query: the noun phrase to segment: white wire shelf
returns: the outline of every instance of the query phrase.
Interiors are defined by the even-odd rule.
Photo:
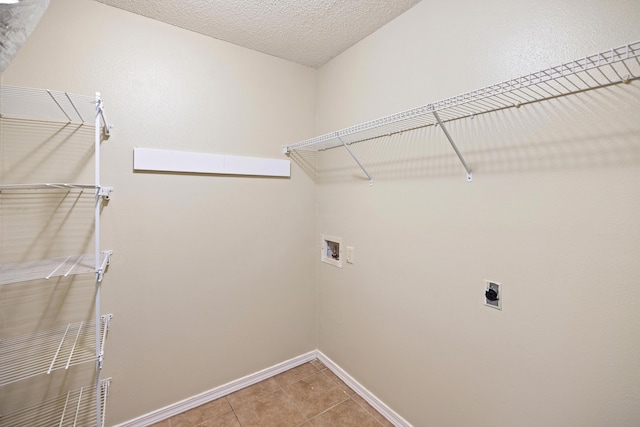
[[[8,191],[21,191],[19,192],[35,190],[63,190],[72,191],[97,190],[99,196],[103,197],[107,200],[109,200],[111,191],[113,191],[113,187],[102,186],[93,184],[62,183],[28,183],[26,184],[12,184],[0,185],[0,193]]]
[[[64,277],[81,274],[92,273],[97,273],[100,279],[110,261],[113,250],[101,251],[99,260],[96,264],[95,254],[91,254],[73,255],[29,262],[25,263],[0,265],[0,285],[10,284],[42,279],[49,279],[53,277]]]
[[[96,189],[101,187],[91,184],[85,184],[63,183],[34,183],[32,184],[14,184],[0,185],[0,191],[9,191],[38,190],[59,190],[63,189],[71,190],[76,189],[80,190],[89,189]]]
[[[99,387],[92,385],[78,389],[40,403],[0,417],[0,427],[49,427],[53,426],[60,427],[75,427],[96,425],[97,417],[97,406],[99,401],[101,409],[101,418],[98,425],[104,426],[107,401],[111,378],[100,381]],[[97,395],[99,388],[100,400]]]
[[[112,315],[101,315],[99,354],[96,350],[96,329],[94,321],[85,321],[73,323],[27,336],[11,338],[0,341],[0,386],[2,386],[43,374],[49,374],[54,371],[85,363],[98,361],[102,356],[110,320]]]
[[[5,118],[36,120],[65,123],[72,123],[90,126],[95,126],[96,106],[96,97],[82,95],[45,89],[3,86],[0,89],[0,117]]]
[[[631,81],[640,78],[640,40],[628,44],[556,66],[456,96],[326,134],[309,139],[284,147],[284,153],[290,153],[296,150],[319,151],[377,138],[437,124],[439,115],[443,123],[509,108],[516,108],[528,104]]]

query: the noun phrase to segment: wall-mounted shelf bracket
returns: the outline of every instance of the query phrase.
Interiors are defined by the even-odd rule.
[[[113,318],[113,314],[109,313],[111,314],[107,314],[101,315],[101,320],[104,326],[104,330],[103,335],[106,335],[106,332],[109,328],[109,324],[112,318]]]
[[[103,362],[104,356],[104,345],[106,341],[106,337],[109,327],[109,323],[113,316],[112,314],[101,315],[102,329],[102,338],[101,342],[100,351],[97,358],[97,363],[98,369],[102,369]]]
[[[101,264],[97,270],[96,273],[96,277],[98,282],[101,282],[103,279],[104,273],[106,269],[110,262],[110,257],[113,253],[113,251],[109,250],[107,251],[102,251],[102,253],[104,257]]]
[[[106,200],[110,200],[110,192],[113,191],[113,187],[106,187],[102,186],[98,188],[98,196],[102,197]]]
[[[103,102],[100,97],[99,93],[96,94],[97,98],[97,109],[102,119],[104,125],[103,130],[104,135],[108,137],[111,133],[111,129],[113,128],[113,125],[109,123],[106,114],[104,107]]]
[[[450,144],[464,167],[467,173],[467,181],[470,182],[472,181],[472,173],[470,168],[459,150],[453,140],[440,118],[436,110],[432,112],[438,124],[447,138]]]
[[[336,137],[342,144],[351,156],[361,169],[365,175],[369,178],[369,185],[372,186],[373,184],[373,180],[372,178],[363,166],[349,147],[336,132]]]

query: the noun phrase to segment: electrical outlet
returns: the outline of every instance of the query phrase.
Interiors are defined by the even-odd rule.
[[[485,280],[484,300],[484,304],[489,307],[501,310],[502,294],[501,284],[500,283],[488,280]]]
[[[346,249],[346,262],[352,264],[356,263],[355,262],[355,248],[353,247],[347,246]]]

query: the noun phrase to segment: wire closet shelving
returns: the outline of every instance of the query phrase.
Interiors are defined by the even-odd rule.
[[[627,83],[640,78],[640,40],[601,52],[489,86],[439,101],[315,137],[283,147],[286,154],[299,150],[319,151],[344,146],[373,185],[373,179],[348,146],[352,144],[434,125],[440,126],[467,173],[467,180],[472,181],[472,171],[444,125],[447,122],[511,108],[518,108],[524,105],[618,84]]]
[[[95,318],[91,321],[82,321],[25,336],[0,340],[0,386],[81,364],[92,362],[96,363],[95,385],[70,392],[58,398],[25,408],[12,413],[0,415],[0,427],[19,426],[49,426],[104,425],[104,414],[110,380],[100,380],[104,350],[111,314],[102,315],[100,311],[100,291],[102,279],[112,254],[112,250],[101,250],[100,229],[100,215],[103,202],[109,199],[112,188],[100,185],[100,146],[103,136],[109,136],[112,127],[107,120],[102,99],[98,92],[94,97],[44,89],[2,86],[0,90],[0,119],[27,123],[48,122],[93,128],[94,156],[94,183],[3,183],[0,187],[0,198],[3,193],[49,190],[60,191],[91,191],[95,196],[94,213],[94,233],[95,251],[90,254],[67,255],[53,258],[0,266],[0,285],[14,284],[36,280],[90,273],[95,274]]]
[[[0,386],[6,385],[33,377],[45,373],[49,374],[55,370],[66,369],[72,366],[95,361],[104,354],[104,345],[111,315],[102,315],[99,328],[95,328],[95,322],[80,321],[61,326],[53,329],[36,333],[28,336],[6,339],[0,342]],[[96,337],[96,331],[99,331],[100,350],[97,355],[95,349]]]
[[[111,379],[110,378],[99,381],[98,385],[89,385],[45,401],[40,404],[24,408],[18,411],[0,417],[0,427],[49,427],[53,426],[60,427],[71,427],[86,426],[97,418],[95,401],[99,402],[99,411],[102,415],[98,427],[104,427],[104,417]]]
[[[0,285],[22,282],[41,279],[49,279],[53,277],[66,277],[79,274],[84,274],[94,272],[98,272],[98,278],[101,282],[105,270],[109,262],[112,251],[101,251],[99,260],[96,262],[94,254],[73,255],[17,264],[0,265]]]

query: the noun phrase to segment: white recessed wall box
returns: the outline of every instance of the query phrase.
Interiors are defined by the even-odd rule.
[[[486,306],[494,308],[500,310],[502,309],[502,294],[501,283],[495,282],[496,281],[485,280],[485,288],[484,303]]]
[[[342,260],[342,238],[334,236],[326,235],[321,235],[321,261],[332,265],[337,267],[342,268],[343,265]]]

